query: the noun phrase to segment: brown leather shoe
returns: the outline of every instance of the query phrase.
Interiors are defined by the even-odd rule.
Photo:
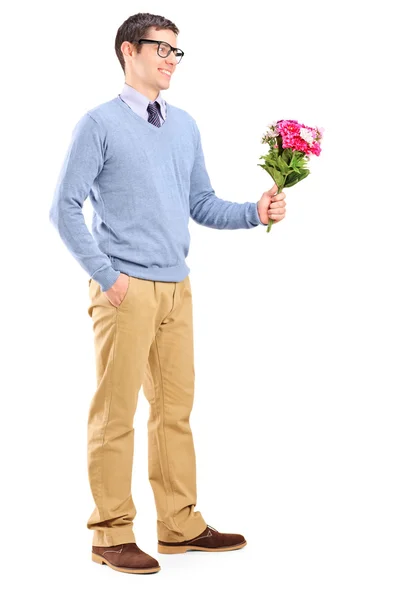
[[[113,569],[128,573],[136,573],[141,574],[158,572],[161,568],[158,561],[138,548],[137,543],[126,543],[107,547],[92,546],[92,560],[97,563],[102,564],[106,564]]]
[[[158,541],[158,552],[166,554],[184,553],[189,550],[197,550],[211,552],[234,550],[244,547],[247,543],[245,539],[242,535],[238,534],[221,533],[212,527],[208,526],[199,536],[183,542],[168,542]]]

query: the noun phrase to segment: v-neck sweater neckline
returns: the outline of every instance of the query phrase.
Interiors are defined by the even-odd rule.
[[[119,103],[122,107],[130,113],[136,121],[140,122],[144,127],[150,130],[154,130],[155,134],[160,134],[161,130],[168,128],[169,123],[171,120],[171,114],[170,105],[165,101],[166,107],[166,118],[164,122],[158,127],[154,125],[147,120],[146,120],[135,112],[135,111],[131,109],[129,105],[118,95],[114,100]]]

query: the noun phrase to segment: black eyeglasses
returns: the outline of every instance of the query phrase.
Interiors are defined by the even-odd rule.
[[[177,58],[177,63],[180,62],[184,54],[184,52],[178,48],[172,47],[169,43],[162,41],[153,40],[147,39],[141,39],[136,43],[158,44],[157,52],[159,56],[165,58],[169,56],[172,50]]]

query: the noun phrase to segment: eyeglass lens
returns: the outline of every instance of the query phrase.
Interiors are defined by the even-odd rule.
[[[170,52],[170,47],[167,45],[163,43],[159,44],[159,55],[162,57],[167,57]],[[182,57],[182,53],[183,52],[178,49],[174,52],[176,57],[179,63]]]

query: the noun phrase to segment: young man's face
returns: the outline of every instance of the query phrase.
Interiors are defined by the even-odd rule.
[[[159,45],[146,43],[141,45],[141,53],[136,52],[132,53],[132,60],[126,63],[126,79],[128,83],[130,79],[132,83],[156,97],[160,91],[169,88],[170,82],[177,65],[177,59],[173,51],[166,57],[160,57],[157,51]],[[152,26],[143,39],[157,40],[169,43],[172,47],[177,47],[177,37],[171,30],[165,29],[157,30]],[[161,71],[167,70],[170,74]],[[162,46],[159,52],[162,53]]]

